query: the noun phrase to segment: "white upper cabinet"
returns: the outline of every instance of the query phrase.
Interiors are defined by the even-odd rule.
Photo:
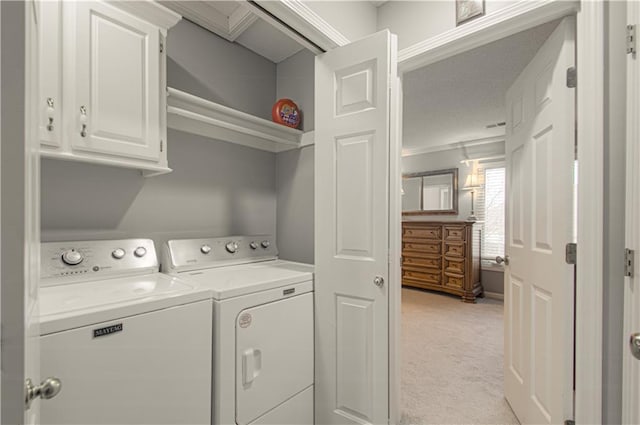
[[[41,144],[57,148],[61,147],[62,115],[62,71],[61,67],[62,61],[61,53],[62,33],[61,29],[62,19],[62,2],[38,2],[41,9],[40,17],[41,21],[39,36],[40,56],[39,60],[40,66],[40,79],[39,120],[39,129]]]
[[[42,2],[44,8],[51,9],[53,13],[43,13],[43,41],[41,49],[41,92],[44,104],[41,125],[42,156],[142,169],[152,173],[169,172],[166,151],[166,81],[164,41],[168,28],[179,21],[180,16],[153,2],[121,2],[88,1],[84,2]],[[53,116],[53,130],[49,130],[50,116]],[[49,98],[53,98],[54,108],[50,106]],[[62,40],[56,43],[49,39]],[[60,120],[63,125],[55,126]]]

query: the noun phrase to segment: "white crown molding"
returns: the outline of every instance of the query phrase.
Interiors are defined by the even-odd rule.
[[[351,41],[337,30],[300,0],[255,0],[254,3],[281,21],[286,23],[324,51],[328,51],[347,44]]]
[[[251,8],[243,2],[238,9],[231,14],[228,19],[228,33],[231,41],[235,40],[255,22],[259,18],[256,14],[252,12]]]
[[[505,141],[505,135],[499,135],[501,136],[490,137],[465,141],[461,141],[435,146],[423,146],[415,148],[403,149],[402,152],[402,157],[405,157],[438,152],[456,149],[461,149],[476,146],[491,144]]]
[[[169,29],[178,23],[182,19],[181,15],[157,2],[152,0],[136,1],[119,0],[117,1],[110,1],[109,3],[119,8],[159,27],[165,30]]]
[[[549,0],[521,0],[516,3],[433,37],[410,46],[399,51],[398,64],[400,72],[408,72],[506,37],[556,19],[576,13],[580,5],[579,1]]]
[[[249,6],[245,3],[239,3],[238,9],[228,16],[221,12],[213,6],[211,2],[199,1],[186,2],[178,0],[163,1],[164,5],[191,21],[229,41],[233,42],[258,19]]]

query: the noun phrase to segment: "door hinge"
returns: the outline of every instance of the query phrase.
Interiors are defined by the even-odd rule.
[[[577,261],[577,244],[575,243],[567,243],[565,249],[565,260],[567,264],[572,265],[576,265]]]
[[[566,425],[575,425],[575,421],[573,420],[567,419],[569,420],[565,420],[564,423]]]
[[[634,275],[634,250],[629,249],[625,249],[624,260],[625,261],[624,268],[624,275],[627,277],[633,277]]]
[[[161,40],[160,45],[160,53],[163,53],[164,51],[164,44]]]
[[[636,50],[636,26],[634,25],[627,25],[626,30],[626,48],[627,54],[631,54],[635,56]]]
[[[161,140],[160,143],[160,152],[163,152],[163,140]]]
[[[577,86],[577,72],[576,67],[570,67],[567,69],[566,76],[566,84],[568,88],[576,88]]]

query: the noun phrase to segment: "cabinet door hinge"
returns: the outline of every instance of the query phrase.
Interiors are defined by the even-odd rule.
[[[627,25],[626,30],[626,48],[627,54],[631,54],[635,56],[636,50],[636,26],[634,25]]]
[[[624,268],[624,275],[627,277],[633,277],[634,275],[634,267],[635,269],[634,260],[634,250],[629,249],[625,249],[624,260],[625,261]]]
[[[576,88],[577,86],[577,72],[576,67],[569,67],[566,72],[566,84],[568,88]]]
[[[160,53],[163,53],[164,51],[164,42],[161,41],[160,44]]]
[[[163,140],[161,140],[160,143],[160,152],[163,152]]]
[[[575,243],[567,243],[565,249],[565,260],[567,264],[572,265],[576,265],[577,261],[577,244]]]

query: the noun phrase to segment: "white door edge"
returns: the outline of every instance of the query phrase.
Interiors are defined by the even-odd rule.
[[[637,118],[640,110],[640,65],[637,57],[627,56],[627,70],[626,153],[627,164],[626,168],[625,243],[626,248],[634,250],[636,258],[640,250],[640,198],[638,194],[640,179],[640,172],[637,166],[637,161],[640,154],[640,147],[637,139],[640,134],[640,122]],[[623,368],[622,379],[622,423],[627,424],[639,423],[640,419],[640,409],[637,404],[640,396],[640,361],[634,358],[630,354],[628,343],[630,334],[639,331],[637,320],[640,315],[640,296],[638,289],[637,266],[633,277],[626,277],[624,284],[624,308],[622,342],[623,342],[622,353]],[[627,2],[627,24],[636,25],[640,24],[640,5],[636,2]]]

